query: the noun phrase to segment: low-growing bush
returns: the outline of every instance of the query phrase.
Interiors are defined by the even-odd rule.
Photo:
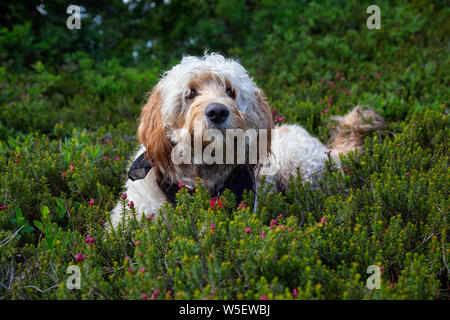
[[[449,251],[447,242],[449,181],[447,172],[446,141],[448,134],[448,117],[441,112],[428,110],[414,114],[409,120],[392,126],[397,133],[382,140],[376,135],[366,140],[366,154],[343,159],[343,172],[325,171],[317,190],[293,180],[286,194],[272,194],[260,189],[258,210],[253,212],[253,196],[248,194],[239,208],[233,207],[232,194],[226,192],[220,200],[220,205],[209,200],[208,193],[200,186],[193,195],[182,189],[178,195],[177,207],[165,206],[158,215],[143,218],[122,199],[125,210],[133,210],[135,218],[117,230],[105,231],[103,225],[121,192],[119,187],[126,162],[123,157],[130,152],[130,145],[104,137],[102,130],[97,134],[74,131],[70,138],[59,141],[31,135],[8,141],[8,149],[1,156],[6,165],[1,171],[2,201],[7,206],[1,210],[0,222],[4,229],[2,251],[3,277],[13,276],[13,284],[6,292],[8,297],[25,298],[183,298],[257,299],[262,298],[354,299],[373,298],[381,299],[438,298],[445,295]],[[382,267],[382,282],[380,291],[365,288],[366,268],[374,264]],[[64,283],[67,278],[66,268],[74,263],[82,270],[82,286],[80,290],[69,290]],[[19,233],[12,238],[12,233],[18,229]],[[40,291],[49,287],[58,290]]]

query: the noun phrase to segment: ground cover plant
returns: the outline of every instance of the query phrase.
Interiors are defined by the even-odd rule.
[[[449,132],[449,9],[444,1],[376,1],[381,10],[381,30],[369,30],[366,26],[367,1],[217,1],[98,1],[94,4],[80,0],[85,12],[80,30],[66,29],[66,1],[44,1],[40,8],[32,1],[0,5],[2,16],[0,37],[0,299],[449,299],[450,275],[448,142]],[[201,186],[191,195],[183,188],[178,195],[178,207],[165,206],[159,215],[141,219],[123,192],[129,155],[136,149],[136,121],[146,93],[166,69],[177,63],[183,53],[201,54],[206,48],[240,60],[269,98],[276,123],[299,123],[322,140],[327,141],[330,115],[344,114],[357,104],[370,106],[386,117],[387,131],[365,137],[365,154],[351,154],[342,160],[343,172],[325,171],[317,191],[294,180],[286,194],[269,194],[265,188],[258,190],[259,208],[253,213],[253,195],[247,194],[238,209],[231,205],[233,195],[227,191],[218,202],[211,202]],[[114,232],[105,232],[104,226],[118,198],[136,217]],[[381,289],[367,289],[366,282],[369,265],[379,265],[381,272]],[[81,289],[68,289],[66,282],[71,264],[81,269]]]

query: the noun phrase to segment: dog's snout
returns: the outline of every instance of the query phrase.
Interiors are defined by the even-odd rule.
[[[205,114],[208,119],[213,122],[217,124],[224,122],[228,117],[230,112],[229,111],[228,107],[222,104],[218,103],[213,103],[209,105],[208,105],[205,111]]]

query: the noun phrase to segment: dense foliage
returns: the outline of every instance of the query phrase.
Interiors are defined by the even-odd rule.
[[[180,1],[115,1],[78,1],[85,9],[80,30],[66,29],[66,1],[42,1],[38,11],[35,1],[1,3],[0,41],[0,299],[175,299],[179,298],[210,299],[448,299],[450,270],[448,145],[449,127],[449,9],[445,1],[376,1],[381,9],[381,30],[366,29],[366,1]],[[136,120],[146,94],[164,70],[177,62],[183,53],[200,54],[207,48],[239,59],[266,93],[281,123],[299,123],[326,142],[328,117],[344,113],[357,104],[372,106],[385,117],[389,127],[385,134],[366,137],[364,155],[351,154],[343,160],[344,172],[325,172],[317,191],[294,180],[286,194],[271,194],[259,189],[259,209],[253,214],[253,196],[247,195],[239,208],[233,207],[229,191],[220,200],[220,205],[211,202],[201,186],[193,195],[183,189],[178,195],[178,207],[164,206],[159,217],[140,218],[124,197],[123,206],[137,215],[121,229],[106,233],[103,227],[110,211],[122,194],[128,157],[136,147]],[[374,264],[381,267],[381,290],[366,289],[367,267]],[[81,289],[68,289],[65,284],[69,265],[81,267]]]

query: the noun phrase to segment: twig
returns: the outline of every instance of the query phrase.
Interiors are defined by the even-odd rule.
[[[450,270],[446,260],[446,252],[444,244],[444,236],[446,237],[446,233],[441,239],[442,247],[443,262],[447,270],[448,274],[450,274]],[[447,226],[447,220],[446,215],[443,216],[445,221],[445,226]],[[437,204],[435,204],[436,208],[442,213],[442,211]],[[445,228],[444,230],[446,231]]]
[[[33,286],[26,286],[22,288],[31,288],[36,290],[40,292],[40,293],[44,293],[49,290],[56,288],[60,285],[58,284],[43,290],[37,287]]]
[[[424,240],[413,250],[416,250],[421,246],[427,242],[434,236],[436,236],[440,234],[440,232],[436,233],[433,232],[432,234],[424,238]]]
[[[23,224],[21,227],[12,234],[8,236],[0,242],[0,247],[2,247],[4,246],[14,239],[22,228],[25,226]]]

